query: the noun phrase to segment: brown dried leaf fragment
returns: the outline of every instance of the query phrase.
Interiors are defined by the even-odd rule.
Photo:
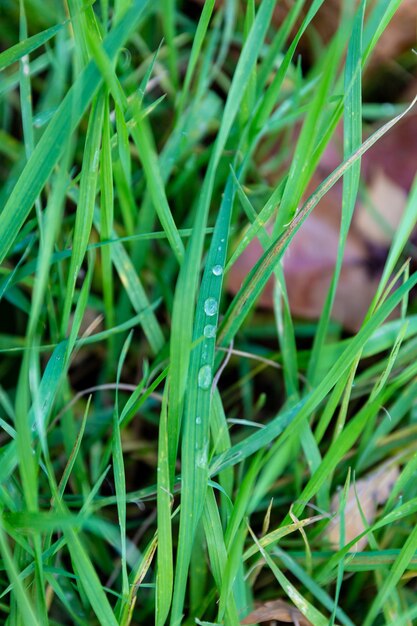
[[[363,513],[369,525],[374,522],[378,506],[386,502],[399,475],[399,469],[397,465],[384,464],[381,468],[350,486],[344,512],[345,528],[344,541],[346,545],[365,530],[358,504],[358,499]],[[340,515],[336,515],[325,529],[324,536],[330,542],[332,549],[338,550],[340,546],[341,522]],[[368,539],[365,535],[352,547],[351,551],[362,551],[367,544]],[[339,508],[339,492],[333,496],[331,503],[331,511],[336,512]]]
[[[243,625],[259,623],[275,620],[301,626],[312,626],[311,622],[295,607],[280,599],[276,600],[270,601],[259,606],[246,617],[241,623]]]

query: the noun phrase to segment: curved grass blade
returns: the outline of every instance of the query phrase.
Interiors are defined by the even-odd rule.
[[[267,564],[284,591],[305,617],[315,626],[328,626],[328,619],[309,602],[301,594],[298,590],[287,578],[277,566],[269,555],[260,544],[256,536],[249,527],[249,530],[254,541]]]

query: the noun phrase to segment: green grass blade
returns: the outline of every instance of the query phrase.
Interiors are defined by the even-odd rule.
[[[121,546],[122,587],[122,593],[121,614],[123,613],[124,605],[128,601],[129,585],[127,568],[126,545],[126,483],[119,417],[119,408],[118,387],[120,380],[122,370],[132,338],[132,330],[128,336],[124,344],[120,355],[117,372],[117,376],[116,399],[113,420],[112,454],[113,458],[113,468],[117,501],[118,517],[120,530]]]
[[[190,53],[185,77],[178,104],[178,114],[181,115],[183,111],[186,101],[189,96],[189,92],[191,83],[204,41],[214,6],[216,0],[207,0],[204,4],[203,8],[197,27],[193,42],[192,48]]]
[[[21,614],[26,623],[36,626],[40,624],[29,599],[25,588],[20,578],[19,573],[14,562],[3,528],[0,528],[0,548],[2,555],[4,565],[8,576],[11,583],[13,583],[14,592],[16,595],[19,602]]]
[[[284,591],[304,616],[314,624],[314,626],[327,626],[329,620],[311,604],[286,577],[274,562],[269,554],[262,547],[253,532],[251,531],[252,537],[267,564]]]
[[[414,527],[412,530],[399,554],[377,594],[364,621],[364,626],[371,626],[383,605],[383,603],[387,601],[387,596],[392,593],[396,585],[405,571],[410,560],[414,555],[417,548],[417,527]]]
[[[208,475],[209,418],[210,414],[216,334],[223,275],[234,195],[234,188],[230,177],[216,223],[201,285],[195,320],[194,341],[198,342],[191,354],[186,400],[184,429],[182,443],[182,492],[178,551],[171,619],[171,624],[176,625],[181,622],[183,605],[193,540],[204,506]]]
[[[0,53],[0,71],[4,70],[8,66],[37,49],[55,36],[62,28],[64,24],[57,24],[43,31],[25,39]]]
[[[92,227],[99,167],[99,158],[104,110],[104,94],[100,93],[94,100],[89,121],[85,146],[85,153],[81,177],[79,199],[76,216],[73,238],[72,252],[64,301],[61,326],[61,334],[65,337],[70,316],[76,281],[85,255]]]
[[[157,573],[156,584],[156,615],[155,622],[156,626],[162,626],[167,620],[171,604],[174,574],[173,565],[173,553],[171,519],[171,512],[173,497],[170,491],[170,478],[168,437],[167,416],[167,406],[168,388],[166,388],[163,398],[160,420],[158,448],[157,483],[157,505],[158,527]]]
[[[345,82],[344,133],[344,159],[360,147],[362,140],[361,82],[362,48],[362,32],[365,6],[365,2],[362,2],[356,15],[349,44],[345,69]],[[355,206],[359,184],[361,162],[359,158],[346,173],[343,178],[343,187],[341,225],[341,230],[335,267],[330,287],[324,304],[311,355],[307,377],[314,384],[317,380],[317,375],[320,370],[319,358],[326,335],[343,261],[343,256]]]

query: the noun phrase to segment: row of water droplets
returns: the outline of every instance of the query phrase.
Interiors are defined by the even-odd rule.
[[[198,388],[205,390],[209,390],[212,384],[213,377],[211,364],[205,363],[208,355],[208,345],[207,340],[215,341],[216,333],[216,325],[218,310],[218,301],[213,297],[208,297],[204,302],[203,307],[205,315],[208,319],[203,329],[204,340],[201,358],[201,366],[198,373]],[[202,446],[197,435],[196,444],[196,465],[204,470],[207,466],[208,458],[208,441],[205,441]],[[211,270],[214,277],[221,277],[223,273],[223,266],[219,264],[215,264]],[[197,416],[195,421],[197,426],[201,425],[202,421],[201,417]],[[221,252],[223,246],[219,245],[217,250]],[[221,244],[224,243],[225,239],[221,239]]]
[[[212,381],[212,370],[211,366],[207,364],[203,364],[200,368],[198,374],[198,386],[202,389],[206,390],[210,388]],[[204,303],[204,313],[209,318],[215,317],[218,312],[218,301],[212,297],[208,297]],[[206,339],[215,339],[216,333],[216,326],[210,322],[204,325],[203,334]],[[212,267],[212,274],[216,277],[222,276],[223,272],[223,265],[217,264]],[[206,360],[207,350],[207,344],[205,343],[203,347],[202,357],[202,361]],[[201,423],[201,419],[197,417],[196,420],[196,424]],[[217,251],[221,251],[222,247],[220,244]],[[221,239],[221,243],[224,243],[224,239]]]

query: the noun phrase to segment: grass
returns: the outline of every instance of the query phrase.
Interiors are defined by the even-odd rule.
[[[296,607],[313,625],[412,624],[416,618],[417,516],[415,418],[417,319],[412,294],[417,278],[409,259],[409,240],[417,220],[417,183],[412,186],[402,220],[393,236],[375,298],[357,334],[348,336],[331,316],[361,179],[361,157],[410,110],[406,108],[387,121],[386,105],[362,101],[362,77],[375,46],[401,2],[344,2],[340,24],[328,46],[320,46],[312,22],[323,1],[293,2],[282,24],[275,23],[275,0],[214,3],[135,0],[49,2],[47,12],[38,0],[5,3],[0,60],[1,141],[0,284],[0,436],[0,620],[6,624],[77,624],[238,625],[259,602],[281,599]],[[342,217],[337,262],[320,319],[307,323],[291,315],[282,265],[283,256],[298,228],[339,178],[343,180]],[[397,463],[401,473],[388,499],[362,533],[370,542],[360,553],[341,534],[339,550],[331,550],[325,535],[332,495],[341,487],[341,517],[350,485],[384,463]],[[308,198],[305,191],[339,122],[343,121],[343,162]],[[233,298],[225,288],[230,270],[255,237],[264,250]],[[256,306],[263,287],[275,275],[274,310],[266,312]],[[311,58],[299,60],[298,47],[308,34],[313,42]],[[377,129],[364,140],[364,111],[371,110]],[[400,306],[400,318],[387,319]]]

